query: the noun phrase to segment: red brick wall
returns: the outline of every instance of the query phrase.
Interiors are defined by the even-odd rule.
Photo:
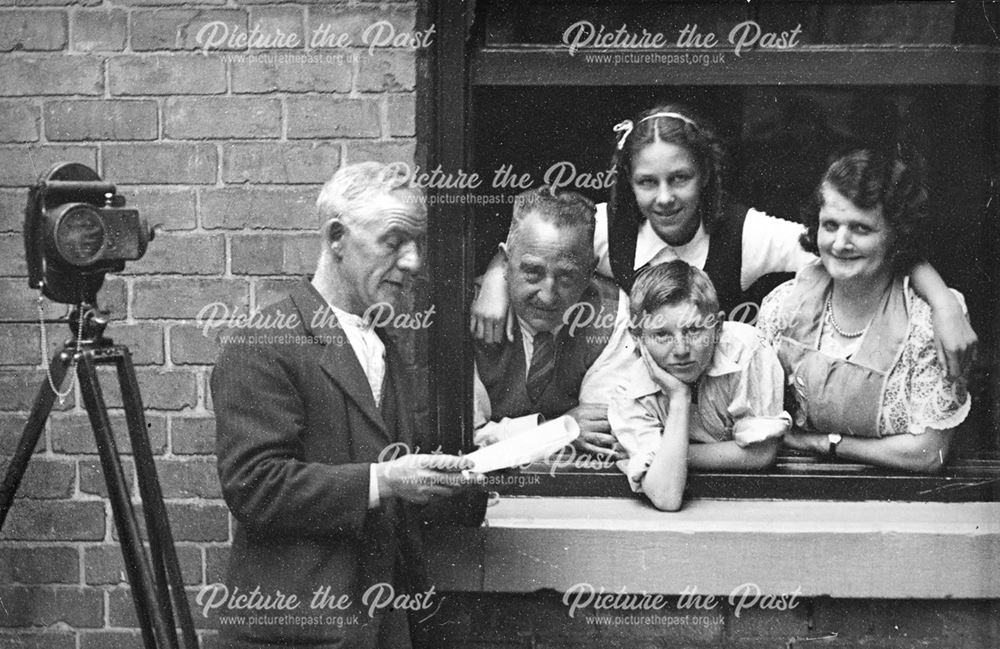
[[[214,429],[207,381],[216,350],[213,336],[205,336],[193,320],[204,305],[218,301],[243,311],[272,301],[294,277],[311,270],[316,255],[314,202],[319,187],[343,161],[414,159],[417,51],[362,48],[363,29],[382,19],[399,31],[415,29],[416,2],[353,2],[330,6],[262,1],[86,0],[0,1],[0,320],[0,455],[11,453],[43,374],[35,297],[27,286],[21,231],[26,188],[55,161],[78,161],[93,167],[151,222],[163,225],[145,258],[108,280],[99,299],[115,318],[108,335],[129,346],[136,362],[150,433],[185,580],[193,597],[199,585],[222,579],[231,528],[213,463]],[[139,647],[135,618],[93,439],[82,404],[75,394],[53,414],[0,537],[0,647]],[[228,59],[247,50],[202,50],[196,36],[211,21],[224,21],[230,30],[294,33],[304,42],[322,25],[350,36],[354,49],[311,49],[312,61]],[[125,431],[117,387],[108,374],[104,387],[120,442]],[[48,325],[48,358],[68,335],[65,325]],[[195,614],[196,623],[211,637],[213,622]],[[61,317],[64,307],[48,304],[46,317]],[[134,483],[132,462],[126,458],[126,471]],[[305,54],[302,48],[272,52]]]

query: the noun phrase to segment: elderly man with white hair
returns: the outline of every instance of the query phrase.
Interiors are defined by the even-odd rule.
[[[461,492],[469,486],[461,471],[470,466],[467,459],[445,455],[410,455],[386,461],[383,450],[396,444],[413,447],[412,393],[391,341],[372,325],[371,312],[388,306],[398,311],[421,263],[427,213],[422,193],[392,166],[369,162],[342,167],[323,188],[317,202],[320,216],[319,257],[314,277],[302,281],[288,297],[264,309],[258,321],[264,329],[229,331],[210,381],[216,414],[218,466],[224,497],[237,522],[226,581],[215,590],[229,596],[219,613],[240,613],[221,624],[221,646],[235,648],[309,646],[394,649],[412,646],[408,617],[426,618],[438,604],[423,579],[417,507]]]

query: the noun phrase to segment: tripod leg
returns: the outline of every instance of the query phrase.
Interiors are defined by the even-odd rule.
[[[149,442],[140,391],[129,351],[123,346],[119,348],[121,354],[116,363],[140,489],[149,539],[157,589],[163,602],[171,602],[170,595],[172,591],[174,608],[186,649],[197,649],[198,642],[184,588],[178,559]],[[167,607],[164,615],[172,626],[175,618]]]
[[[47,379],[42,381],[20,439],[8,466],[0,491],[0,528],[2,528],[16,493],[52,408],[56,395]],[[49,367],[52,384],[60,388],[73,356],[73,351],[65,349],[52,358]]]
[[[148,559],[143,550],[135,513],[133,509],[102,393],[98,380],[93,351],[87,350],[80,355],[77,371],[84,402],[91,422],[105,478],[122,549],[124,561],[146,649],[177,649],[176,634],[172,626],[167,624],[160,607],[156,605],[158,600]]]

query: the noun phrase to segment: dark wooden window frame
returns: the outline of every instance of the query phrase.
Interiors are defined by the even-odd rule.
[[[435,25],[436,44],[421,64],[422,88],[420,110],[428,168],[471,169],[472,113],[471,91],[475,86],[590,85],[753,85],[762,83],[796,85],[955,85],[1000,86],[1000,48],[981,46],[913,46],[883,47],[807,46],[795,50],[751,53],[736,64],[716,68],[676,67],[652,66],[588,66],[581,59],[567,59],[562,48],[538,46],[478,47],[473,40],[474,3],[449,0],[428,0],[421,5],[420,23]],[[781,458],[776,468],[766,473],[691,473],[687,491],[694,497],[728,498],[951,501],[1000,501],[1000,456],[993,455],[952,465],[940,476],[901,475],[859,465],[827,463],[793,454]],[[472,351],[467,329],[473,281],[472,211],[461,203],[436,202],[429,228],[430,297],[438,312],[430,339],[430,416],[437,443],[447,452],[471,451],[472,411]],[[552,472],[544,466],[509,472],[500,492],[512,495],[583,496],[632,496],[618,470],[562,469]],[[990,219],[997,232],[984,242],[991,259],[1000,254],[1000,224]],[[1000,371],[990,377],[994,401],[1000,401]],[[1000,402],[992,406],[995,429],[1000,430]],[[858,69],[855,56],[863,52],[869,65]],[[992,331],[992,339],[1000,342],[1000,318]],[[995,302],[1000,304],[1000,281],[994,287]]]

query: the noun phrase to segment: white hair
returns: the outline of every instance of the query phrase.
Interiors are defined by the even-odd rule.
[[[346,226],[355,223],[366,216],[367,212],[364,208],[373,195],[385,194],[402,189],[407,195],[406,201],[420,218],[426,219],[426,207],[423,194],[420,188],[412,184],[408,166],[400,163],[386,164],[372,161],[346,165],[337,170],[330,180],[323,185],[316,202],[321,226],[324,230],[331,221],[338,220]]]

